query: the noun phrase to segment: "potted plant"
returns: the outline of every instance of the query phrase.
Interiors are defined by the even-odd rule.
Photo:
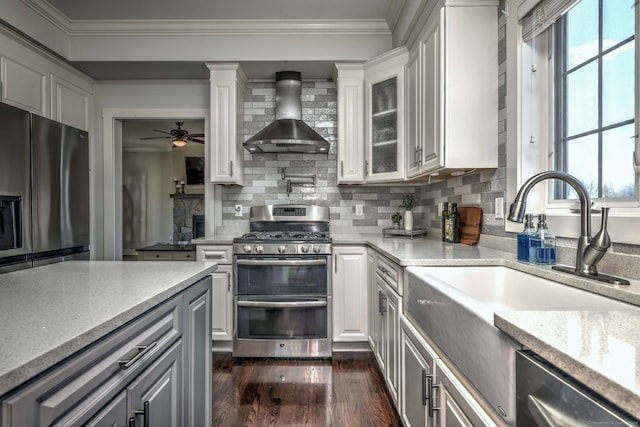
[[[404,229],[407,231],[412,231],[413,227],[413,219],[412,210],[416,205],[415,193],[408,193],[403,196],[402,204],[399,206],[405,209],[404,222]]]
[[[393,228],[396,229],[398,229],[403,217],[402,216],[399,212],[397,212],[391,215],[391,219],[393,224]]]

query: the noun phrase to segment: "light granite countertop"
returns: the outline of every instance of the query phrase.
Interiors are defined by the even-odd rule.
[[[495,312],[494,322],[497,327],[523,345],[632,415],[640,419],[640,328],[640,309],[625,311],[549,311]]]
[[[0,275],[0,343],[0,396],[54,365],[141,314],[185,289],[217,268],[216,263],[188,262],[159,262],[70,261]]]

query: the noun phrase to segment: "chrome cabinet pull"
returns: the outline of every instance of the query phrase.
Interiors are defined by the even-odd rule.
[[[228,284],[228,293],[231,289],[231,273],[229,272],[227,272]]]
[[[364,175],[365,177],[368,176],[368,164],[369,164],[367,160],[365,160],[364,165]]]
[[[232,161],[230,161],[230,176],[233,177],[234,171],[234,162]]]
[[[148,345],[142,345],[136,346],[139,352],[139,353],[135,355],[132,359],[128,360],[119,360],[118,363],[121,368],[125,370],[129,368],[135,364],[139,360],[143,357],[157,345],[157,341],[154,341]]]
[[[386,308],[386,302],[387,298],[385,293],[384,292],[384,291],[379,290],[378,292],[379,298],[378,300],[379,312],[382,316],[387,311]]]
[[[338,270],[337,272],[338,265],[337,258],[337,254],[334,254],[334,271],[337,275]]]
[[[132,426],[135,427],[135,416],[139,415],[143,415],[143,427],[149,427],[149,408],[150,404],[149,401],[144,401],[143,406],[143,410],[135,410],[133,411],[134,417],[130,418],[129,423],[130,427]],[[132,421],[133,419],[133,423],[132,425]]]
[[[422,391],[421,395],[422,399],[422,404],[423,406],[427,406],[428,400],[429,399],[427,389],[427,371],[426,369],[422,369]]]
[[[441,386],[438,384],[433,384],[433,375],[427,375],[427,387],[428,395],[427,400],[428,398],[428,410],[429,418],[433,418],[435,411],[439,411],[441,409],[434,406],[433,401],[433,389],[435,388],[437,389]]]
[[[344,161],[341,161],[341,176],[344,177]]]
[[[422,157],[423,149],[422,147],[418,147],[418,153],[417,162],[418,164],[422,164]]]

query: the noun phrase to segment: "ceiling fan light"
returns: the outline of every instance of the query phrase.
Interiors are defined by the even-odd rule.
[[[177,137],[177,138],[173,140],[173,145],[176,147],[182,147],[186,145],[187,143],[187,141],[180,137]]]

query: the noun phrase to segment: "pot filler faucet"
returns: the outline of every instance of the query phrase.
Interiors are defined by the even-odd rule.
[[[546,171],[533,176],[524,183],[518,192],[514,201],[511,205],[508,220],[522,224],[525,213],[527,196],[532,187],[545,179],[557,179],[565,182],[572,186],[578,195],[580,203],[580,218],[581,230],[577,248],[575,269],[564,266],[554,266],[553,269],[578,276],[617,285],[630,285],[629,281],[619,278],[598,273],[597,266],[611,244],[607,230],[608,208],[602,208],[602,220],[601,229],[592,239],[591,234],[591,200],[587,190],[581,182],[571,175],[560,171]]]

